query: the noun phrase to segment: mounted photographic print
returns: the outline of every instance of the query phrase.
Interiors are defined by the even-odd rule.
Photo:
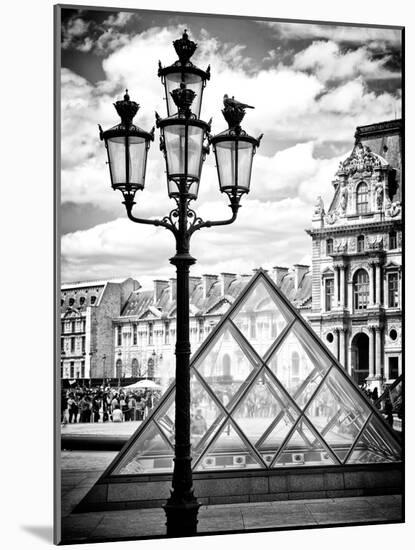
[[[60,290],[57,306],[56,348],[55,543],[65,544],[180,537],[403,522],[404,404],[402,296],[403,274],[404,124],[402,114],[402,27],[283,20],[248,17],[61,5],[55,7],[57,280]]]

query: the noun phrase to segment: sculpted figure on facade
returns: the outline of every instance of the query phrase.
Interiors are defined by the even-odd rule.
[[[321,218],[323,217],[325,213],[323,200],[322,199],[320,195],[319,195],[316,200],[314,207],[314,218]]]
[[[344,213],[346,210],[348,198],[348,191],[347,186],[345,181],[342,182],[341,190],[340,207],[342,212]]]
[[[376,188],[376,205],[378,210],[381,210],[383,205],[383,197],[384,195],[383,190],[383,186],[382,185],[378,185]]]

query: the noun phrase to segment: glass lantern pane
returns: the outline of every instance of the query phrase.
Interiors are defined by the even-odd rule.
[[[143,138],[136,136],[129,136],[129,183],[145,186],[144,185],[147,151],[146,142]]]
[[[168,125],[164,129],[165,144],[167,155],[167,169],[169,177],[179,177],[185,175],[186,165],[186,125]],[[187,177],[199,179],[200,175],[202,154],[202,149],[204,129],[194,126],[188,126],[187,172]]]
[[[286,325],[293,317],[279,300],[276,295],[271,295],[270,291],[264,282],[260,280],[255,287],[247,296],[241,305],[232,315],[232,320],[245,337],[261,357],[263,357]]]
[[[257,378],[252,386],[232,414],[233,419],[235,420],[242,431],[252,444],[256,444],[261,438],[274,420],[282,414],[283,416],[286,405],[286,399],[281,392],[265,373],[261,373]]]
[[[250,142],[238,141],[238,179],[237,184],[239,188],[246,189],[247,193],[249,191],[251,176],[252,165],[253,157],[253,146]]]
[[[201,77],[197,75],[179,72],[177,73],[173,73],[166,75],[165,80],[168,116],[171,116],[177,113],[178,109],[173,100],[171,93],[174,89],[180,88],[180,84],[184,82],[187,88],[193,90],[196,94],[191,106],[191,111],[195,114],[197,118],[200,118],[200,113],[203,88],[203,83]]]
[[[234,141],[224,141],[216,143],[214,150],[215,150],[216,162],[220,187],[221,191],[235,187],[236,159],[236,154],[235,156],[236,147]]]
[[[347,464],[358,464],[384,462],[398,462],[402,460],[400,446],[394,439],[383,424],[382,421],[373,415],[360,437],[347,461]]]
[[[289,439],[284,446],[273,466],[274,468],[283,467],[287,467],[310,466],[327,464],[332,465],[337,463],[334,458],[316,434],[303,418],[301,418]]]
[[[114,475],[125,475],[149,473],[173,472],[173,449],[163,436],[155,423],[151,421],[142,432],[137,442],[140,445],[135,445],[128,451],[112,473]]]
[[[203,129],[196,126],[188,126],[188,176],[194,177],[198,179],[200,178],[202,163],[202,149],[204,133]]]
[[[254,368],[252,360],[248,358],[243,348],[239,343],[229,328],[225,327],[212,343],[205,353],[195,364],[195,368],[202,376],[212,390],[216,398],[220,400],[223,405],[228,408],[231,406],[235,396],[240,389],[247,384],[247,379]]]
[[[349,382],[338,371],[333,368],[328,375],[307,409],[306,414],[315,427],[339,458],[343,460],[362,428],[370,413],[369,408],[357,391],[352,392]]]
[[[115,137],[107,140],[108,153],[111,170],[112,180],[113,185],[118,185],[126,183],[126,168],[125,145],[125,137]]]
[[[241,437],[230,421],[226,421],[218,435],[201,458],[195,467],[195,471],[241,469],[252,469],[265,468],[249,446]]]
[[[305,407],[324,375],[330,367],[331,363],[329,359],[306,331],[300,323],[296,322],[280,344],[267,363],[271,370],[285,388],[301,409]]]

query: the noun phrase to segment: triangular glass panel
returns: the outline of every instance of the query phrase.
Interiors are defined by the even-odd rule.
[[[288,440],[284,445],[272,467],[282,467],[310,466],[321,465],[332,465],[337,463],[335,459],[304,418],[301,418],[295,428]]]
[[[281,394],[282,398],[280,402],[281,407],[280,410],[267,430],[261,439],[258,441],[256,446],[267,464],[270,464],[276,453],[284,443],[287,436],[293,427],[299,417],[299,413],[289,400]]]
[[[249,440],[254,445],[261,440],[271,426],[275,424],[276,420],[281,420],[286,413],[289,404],[287,398],[271,379],[269,375],[264,370],[257,378],[249,390],[243,397],[231,415],[245,435]],[[294,411],[295,419],[299,415]]]
[[[331,365],[329,357],[316,343],[307,332],[303,325],[296,322],[283,339],[267,363],[270,369],[297,404],[302,409],[306,406],[325,373],[327,372]]]
[[[130,448],[122,458],[112,472],[112,475],[125,475],[152,473],[173,472],[173,448],[157,426],[154,421],[150,421],[141,434],[135,445]]]
[[[255,286],[251,289],[244,300],[231,316],[233,322],[261,357],[264,357],[267,351],[287,324],[293,317],[280,298],[270,290],[267,284],[263,280],[259,279]]]
[[[253,370],[255,365],[253,359],[249,357],[244,343],[237,340],[239,335],[233,327],[225,325],[215,339],[211,341],[205,352],[195,361],[194,368],[203,378],[211,389],[216,398],[228,409],[232,406],[235,396],[247,383],[247,379]]]
[[[227,420],[221,427],[219,433],[199,460],[194,469],[197,471],[216,470],[264,468],[264,466],[250,447],[248,443],[244,441],[231,421]]]
[[[400,445],[388,431],[382,420],[373,415],[357,442],[347,461],[347,464],[381,463],[388,462],[397,462],[401,461],[401,452]]]
[[[306,410],[306,415],[321,435],[341,460],[343,460],[360,432],[371,412],[365,401],[358,391],[353,392],[350,383],[341,372],[333,368],[326,378]]]

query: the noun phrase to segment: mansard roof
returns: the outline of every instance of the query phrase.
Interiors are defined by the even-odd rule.
[[[223,294],[222,281],[218,278],[210,287],[206,297],[204,297],[202,279],[196,281],[190,293],[190,312],[192,316],[217,315],[222,314],[224,303],[228,307],[233,304],[236,298],[242,291],[250,279],[244,275],[235,275],[235,277],[229,284]],[[170,286],[166,286],[160,293],[158,300],[154,301],[154,290],[137,290],[132,293],[121,313],[121,317],[136,317],[144,319],[148,315],[154,318],[174,318],[176,314],[176,300],[172,298],[172,291]],[[297,289],[295,270],[286,274],[280,282],[279,286],[287,298],[298,308],[309,307],[311,296],[311,272],[307,271],[301,274]],[[304,266],[306,270],[308,266]]]

